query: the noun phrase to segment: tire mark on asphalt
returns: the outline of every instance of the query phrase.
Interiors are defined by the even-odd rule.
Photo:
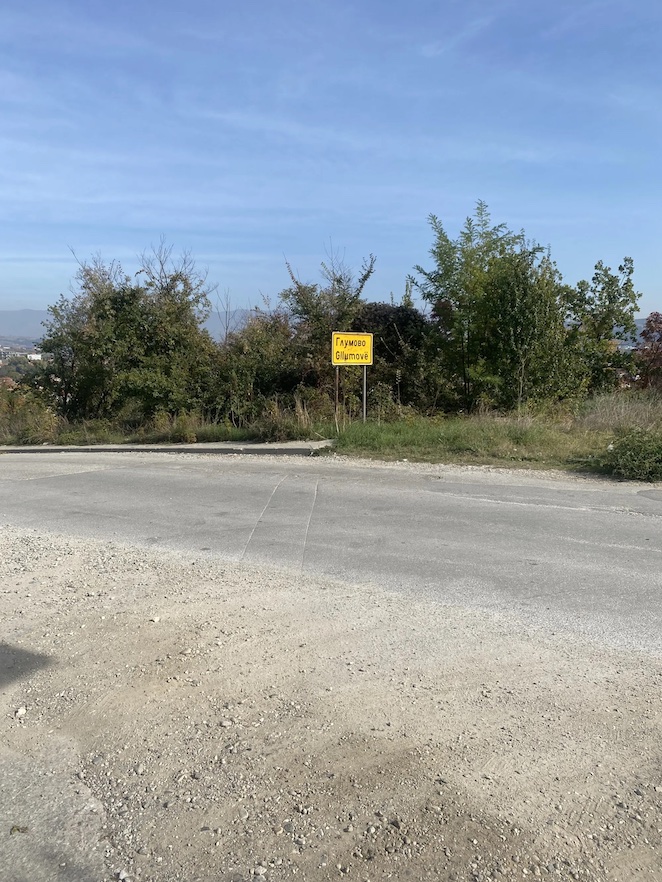
[[[316,482],[311,509],[305,531],[301,562],[300,571],[303,572],[306,549],[309,532],[316,503],[318,497],[319,479]]]
[[[652,518],[661,518],[662,514],[655,512],[641,512],[622,506],[590,505],[583,504],[571,505],[550,502],[539,500],[532,501],[517,499],[499,499],[487,496],[452,493],[448,493],[439,490],[435,491],[444,498],[458,500],[468,503],[474,502],[491,504],[495,506],[506,506],[558,510],[571,512],[616,514]]]
[[[240,560],[244,560],[247,551],[251,541],[259,524],[267,510],[275,494],[283,482],[287,479],[288,475],[284,475],[274,488],[253,527],[248,538],[241,555]]]

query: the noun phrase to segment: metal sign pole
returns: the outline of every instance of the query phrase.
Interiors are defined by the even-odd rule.
[[[335,371],[335,395],[334,412],[334,416],[337,434],[339,431],[339,422],[338,418],[339,404],[339,368],[340,367],[336,366]]]
[[[338,412],[339,408],[338,395],[339,377],[338,366],[363,366],[363,395],[362,410],[363,422],[367,422],[367,366],[373,364],[373,341],[374,335],[370,333],[332,331],[332,346],[331,359],[332,365],[336,367],[335,394],[335,405],[336,425],[338,421]],[[345,416],[345,387],[343,382],[343,423]]]

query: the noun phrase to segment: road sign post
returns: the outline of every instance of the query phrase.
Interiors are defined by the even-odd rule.
[[[363,423],[367,418],[367,367],[373,364],[373,333],[332,332],[332,365],[336,367],[363,366]]]

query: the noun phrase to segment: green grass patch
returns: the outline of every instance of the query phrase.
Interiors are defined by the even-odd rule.
[[[56,433],[51,443],[56,444],[80,446],[103,444],[157,444],[180,443],[205,443],[219,441],[239,442],[255,440],[259,437],[254,429],[242,429],[227,425],[177,417],[165,421],[150,422],[138,427],[115,425],[102,420],[93,420],[63,425],[60,431]]]
[[[609,434],[602,431],[592,431],[572,425],[548,422],[542,418],[491,415],[415,418],[393,423],[354,423],[342,432],[337,439],[336,450],[349,455],[359,455],[391,460],[407,459],[412,461],[481,464],[542,468],[601,469],[600,456],[609,443]]]
[[[593,472],[646,481],[662,480],[662,395],[655,392],[628,391],[599,396],[585,403],[576,414],[560,409],[534,414],[483,414],[424,417],[408,412],[391,422],[346,422],[338,431],[327,410],[311,409],[299,401],[291,410],[272,400],[251,423],[239,428],[227,422],[210,420],[192,411],[176,415],[160,414],[145,422],[139,419],[91,420],[72,423],[58,416],[30,394],[0,393],[0,444],[47,444],[80,445],[142,443],[184,443],[309,440],[336,438],[335,450],[341,454],[387,460],[405,460],[436,463],[479,464],[521,468],[553,468]]]

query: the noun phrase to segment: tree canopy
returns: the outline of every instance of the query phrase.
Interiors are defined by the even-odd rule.
[[[629,339],[635,330],[634,319],[638,298],[632,282],[633,261],[625,257],[617,275],[598,261],[591,282],[581,281],[575,288],[565,285],[548,249],[526,239],[524,232],[514,233],[503,224],[493,225],[486,204],[478,201],[474,216],[468,217],[457,239],[451,239],[436,216],[429,217],[434,241],[429,253],[434,264],[429,270],[417,265],[412,281],[430,307],[437,333],[443,368],[450,380],[451,405],[469,410],[481,403],[505,408],[531,400],[579,396],[616,385],[618,368],[626,367],[629,358],[618,346],[618,341]]]
[[[589,281],[566,285],[548,249],[501,224],[493,224],[487,205],[479,201],[457,236],[451,238],[438,216],[429,217],[432,239],[428,266],[416,265],[400,302],[392,297],[368,302],[365,295],[377,267],[371,254],[356,273],[334,252],[321,265],[319,281],[302,281],[287,262],[290,284],[279,293],[276,307],[254,310],[245,325],[232,330],[227,324],[221,340],[214,341],[204,327],[213,290],[188,253],[175,260],[166,243],[142,255],[138,272],[130,277],[116,261],[105,263],[99,256],[80,264],[73,291],[50,307],[41,349],[51,355],[26,383],[61,416],[71,419],[149,420],[158,415],[195,411],[240,427],[276,408],[314,408],[317,413],[333,414],[335,372],[330,363],[331,331],[372,331],[376,361],[371,369],[370,395],[382,414],[397,414],[408,408],[422,413],[469,411],[482,406],[506,410],[547,402],[574,400],[615,386],[624,373],[633,371],[635,355],[643,384],[660,383],[660,319],[652,316],[635,354],[631,346],[638,295],[633,284],[633,260],[625,257],[616,272],[599,260]],[[342,371],[342,399],[350,413],[358,401],[361,373],[350,368]]]
[[[173,262],[171,250],[163,245],[143,257],[141,268],[132,280],[117,262],[106,264],[98,257],[87,263],[81,263],[76,279],[77,287],[71,297],[62,296],[49,310],[45,333],[40,345],[51,357],[38,372],[33,382],[64,416],[74,419],[112,417],[133,411],[147,418],[158,411],[173,412],[201,405],[205,397],[214,345],[201,324],[209,309],[207,279],[198,272],[188,254]]]

